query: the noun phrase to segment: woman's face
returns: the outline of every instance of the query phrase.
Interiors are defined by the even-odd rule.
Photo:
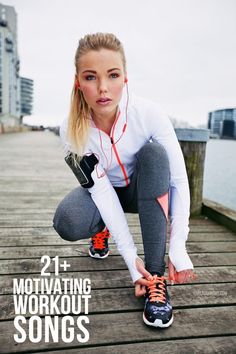
[[[98,51],[91,50],[86,54],[82,55],[79,61],[79,66],[77,75],[82,93],[89,107],[92,109],[94,116],[104,117],[112,116],[116,111],[117,106],[121,98],[125,79],[125,74],[122,59],[120,54],[121,53],[106,49],[102,49]]]

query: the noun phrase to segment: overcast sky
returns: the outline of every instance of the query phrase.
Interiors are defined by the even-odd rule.
[[[122,42],[125,48],[127,60],[129,87],[133,92],[158,102],[170,116],[182,121],[187,121],[193,126],[206,123],[208,111],[221,108],[236,107],[236,0],[93,0],[4,0],[2,4],[14,6],[18,16],[18,50],[21,64],[20,75],[34,79],[34,106],[33,115],[23,120],[28,124],[58,125],[67,115],[74,74],[74,55],[79,39],[88,33],[101,32],[113,32]]]

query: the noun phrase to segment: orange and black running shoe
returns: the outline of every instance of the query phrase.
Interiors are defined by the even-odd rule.
[[[146,325],[163,328],[169,327],[172,324],[173,320],[172,306],[170,302],[170,298],[168,293],[167,288],[166,278],[163,276],[159,276],[155,274],[152,281],[150,281],[150,285],[146,288],[145,303],[143,315],[143,319]]]
[[[110,236],[109,230],[105,227],[106,228],[102,231],[92,236],[90,243],[89,254],[91,257],[96,258],[102,259],[106,258],[109,254],[108,240]]]

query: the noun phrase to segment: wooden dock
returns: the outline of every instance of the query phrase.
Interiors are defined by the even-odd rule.
[[[78,186],[77,181],[65,163],[59,138],[51,132],[24,132],[20,133],[0,135],[0,270],[0,353],[91,353],[146,353],[184,354],[197,353],[236,353],[236,234],[203,216],[190,220],[190,232],[187,248],[195,267],[197,278],[192,284],[168,286],[174,308],[174,323],[170,328],[162,330],[147,327],[142,320],[143,299],[135,299],[133,286],[125,264],[111,242],[111,255],[105,260],[93,260],[87,254],[88,240],[72,243],[61,240],[52,227],[52,220],[56,207],[62,198],[72,189]],[[60,277],[79,278],[90,278],[92,286],[91,298],[89,304],[89,323],[87,327],[91,336],[85,344],[75,340],[70,343],[65,343],[60,339],[58,343],[41,341],[33,344],[27,337],[24,343],[16,343],[12,335],[17,332],[14,327],[13,278],[40,278],[41,265],[40,260],[42,255],[59,256],[61,261],[66,260],[72,266],[65,272],[60,273]],[[128,221],[140,254],[143,255],[139,223],[137,215],[127,214]]]

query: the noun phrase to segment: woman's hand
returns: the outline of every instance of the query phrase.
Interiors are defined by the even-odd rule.
[[[144,276],[140,278],[135,282],[135,296],[139,297],[144,295],[146,292],[146,286],[150,285],[149,284],[149,281],[153,278],[151,274],[145,269],[143,261],[139,258],[136,258],[136,267],[139,272]]]
[[[169,257],[168,262],[168,266],[169,280],[170,280],[172,285],[175,283],[179,283],[179,284],[191,282],[193,280],[197,278],[197,277],[192,269],[182,270],[184,271],[177,272]]]

